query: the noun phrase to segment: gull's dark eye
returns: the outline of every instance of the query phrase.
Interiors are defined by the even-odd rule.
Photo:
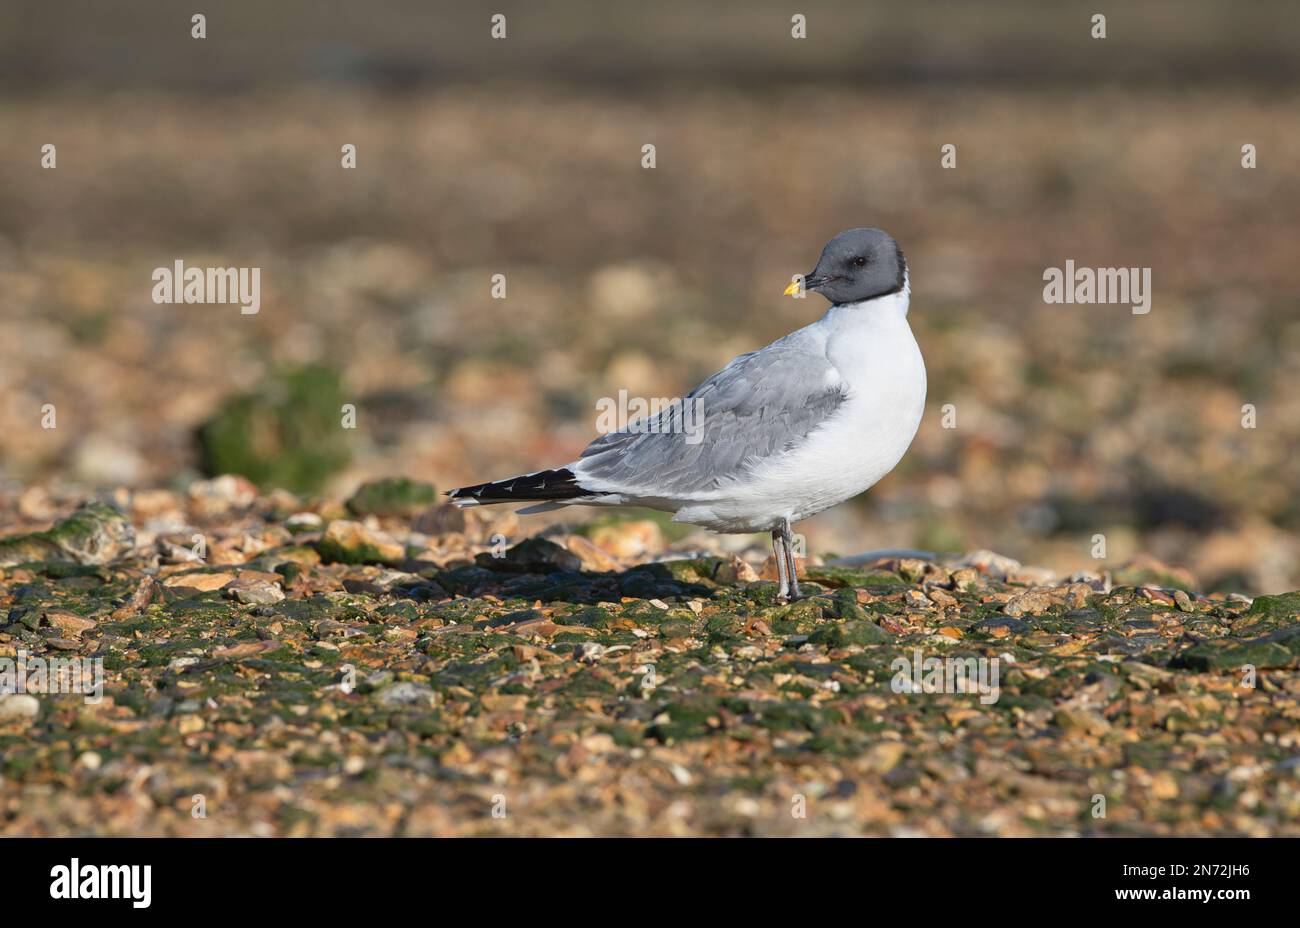
[[[861,268],[866,266],[867,261],[864,256],[857,256],[852,261],[853,266]]]

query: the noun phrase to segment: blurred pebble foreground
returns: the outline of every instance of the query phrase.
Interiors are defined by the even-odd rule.
[[[657,520],[604,521],[504,545],[513,516],[490,520],[439,502],[428,483],[390,478],[366,483],[344,502],[305,507],[285,490],[262,494],[246,479],[225,475],[178,490],[119,491],[39,530],[0,538],[0,594],[7,602],[0,654],[102,662],[101,698],[83,699],[84,690],[0,695],[4,834],[339,836],[380,835],[1296,835],[1294,695],[1300,690],[1300,596],[1199,595],[1182,572],[1146,560],[1115,572],[1058,577],[985,550],[954,558],[890,553],[828,564],[815,555],[799,561],[807,599],[777,605],[774,564],[673,540]],[[946,684],[928,669],[942,654],[967,669]],[[21,502],[31,517],[61,503],[29,490]]]

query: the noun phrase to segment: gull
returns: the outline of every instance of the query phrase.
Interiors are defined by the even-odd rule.
[[[770,532],[779,581],[778,601],[799,599],[792,525],[866,491],[897,466],[918,431],[926,398],[926,374],[922,357],[907,320],[910,290],[908,270],[901,250],[890,234],[875,228],[855,228],[832,237],[811,274],[795,276],[784,294],[819,293],[832,304],[822,318],[756,351],[740,355],[681,400],[592,441],[577,460],[563,466],[447,491],[452,502],[461,507],[523,501],[538,503],[521,513],[548,511],[572,505],[648,507],[674,513],[673,520],[724,533]],[[695,427],[684,427],[691,409],[701,412]]]

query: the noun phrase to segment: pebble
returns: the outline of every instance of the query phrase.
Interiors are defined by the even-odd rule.
[[[212,572],[192,571],[168,576],[161,582],[163,586],[169,588],[182,587],[207,592],[221,589],[234,580],[235,574],[227,572]]]
[[[992,551],[982,549],[971,553],[956,562],[956,566],[973,568],[981,573],[999,580],[1006,579],[1008,575],[1020,569],[1022,565],[1019,561],[996,553]]]
[[[358,522],[346,520],[334,520],[327,527],[318,545],[318,550],[326,560],[347,563],[398,563],[405,559],[405,548],[390,536],[378,530],[370,529]]]
[[[48,624],[71,638],[80,638],[83,633],[96,627],[95,621],[66,610],[53,609],[45,611],[44,618]]]
[[[1008,616],[1017,617],[1025,615],[1038,615],[1048,611],[1056,602],[1055,598],[1046,590],[1030,590],[1015,596],[1005,604],[1003,610]]]
[[[581,561],[582,570],[600,572],[616,571],[622,568],[619,562],[587,538],[579,535],[570,535],[565,540],[565,546],[569,552],[577,556]]]
[[[319,530],[323,524],[323,520],[319,514],[312,512],[299,512],[288,517],[285,522],[285,527],[292,532],[299,532]]]
[[[204,515],[212,516],[223,515],[234,509],[242,510],[251,506],[257,500],[257,488],[252,482],[241,476],[226,474],[211,479],[196,481],[190,485],[187,492],[197,512]]]
[[[226,595],[241,603],[248,605],[271,605],[282,601],[286,598],[284,592],[275,584],[265,580],[255,579],[235,579],[225,589]]]
[[[1053,719],[1055,725],[1063,730],[1070,731],[1080,731],[1090,735],[1100,735],[1110,730],[1110,723],[1105,719],[1096,713],[1080,709],[1063,707],[1056,712]]]
[[[436,702],[436,693],[426,685],[408,681],[401,681],[379,690],[376,696],[377,701],[383,705],[391,707],[406,706],[416,706],[433,707]]]
[[[657,523],[649,520],[637,520],[617,523],[598,527],[592,530],[591,539],[594,544],[615,557],[626,559],[636,558],[656,554],[663,550],[664,544],[662,531]]]
[[[0,697],[0,723],[18,720],[32,720],[38,716],[40,709],[40,701],[35,697],[28,694],[13,694]]]
[[[732,585],[756,582],[760,579],[759,573],[747,562],[738,556],[734,555],[719,565],[714,578],[719,583]]]

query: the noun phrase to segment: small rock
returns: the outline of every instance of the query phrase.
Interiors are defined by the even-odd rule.
[[[909,583],[919,583],[926,572],[929,565],[925,560],[917,558],[900,558],[897,565],[897,572],[902,579]]]
[[[967,592],[975,590],[984,585],[984,581],[980,573],[973,568],[966,567],[953,571],[952,576],[953,589],[959,592]]]
[[[729,585],[757,582],[760,578],[759,573],[747,562],[735,554],[728,559],[723,561],[718,567],[713,579],[720,584]]]
[[[580,558],[582,570],[594,572],[618,571],[621,565],[605,551],[583,536],[577,535],[571,535],[565,538],[565,545],[569,551]]]
[[[102,502],[94,501],[83,504],[66,519],[62,520],[46,531],[13,536],[0,539],[0,567],[38,561],[69,562],[86,565],[102,565],[111,563],[130,552],[135,547],[135,530],[130,521],[114,508]]]
[[[169,588],[175,588],[179,587],[193,589],[203,592],[207,592],[221,589],[234,580],[234,574],[226,572],[214,572],[192,571],[190,572],[170,575],[163,580],[163,586]]]
[[[1025,615],[1037,615],[1047,612],[1056,602],[1053,596],[1047,590],[1029,590],[1015,596],[1005,604],[1003,611],[1011,617],[1019,617]]]
[[[591,532],[591,539],[593,543],[615,557],[629,559],[656,554],[663,550],[664,542],[662,531],[658,523],[648,520],[636,520],[595,527]]]
[[[40,709],[40,702],[36,697],[26,694],[14,694],[6,696],[0,696],[0,724],[18,720],[32,720],[38,716]]]
[[[261,640],[244,642],[227,647],[219,648],[211,652],[214,658],[226,660],[240,660],[258,655],[275,649],[281,646],[280,642],[273,640]]]
[[[1057,576],[1054,571],[1046,568],[1023,565],[1007,572],[1006,578],[1007,582],[1029,586],[1046,586],[1054,584]]]
[[[915,609],[928,610],[934,610],[935,604],[932,600],[919,590],[913,589],[907,589],[904,594],[904,604]]]
[[[1005,637],[1012,634],[1023,634],[1030,630],[1030,625],[1023,621],[1004,616],[991,616],[975,624],[975,629],[987,632],[995,637]]]
[[[146,471],[146,461],[131,443],[109,434],[92,433],[77,443],[72,454],[71,465],[73,471],[82,482],[90,486],[131,485],[139,482]]]
[[[438,535],[450,533],[465,533],[470,519],[470,512],[450,503],[442,503],[427,508],[414,519],[412,526],[413,530],[428,535]]]
[[[523,573],[547,574],[558,571],[580,571],[582,566],[580,559],[565,548],[547,539],[533,537],[525,540],[505,551],[500,558],[490,553],[479,553],[474,560],[479,566],[492,570]]]
[[[157,584],[152,576],[145,576],[139,583],[129,599],[110,614],[113,621],[122,621],[139,613],[149,604],[153,597]]]
[[[437,502],[436,488],[431,484],[402,477],[376,479],[365,483],[344,503],[348,511],[357,516],[399,517],[413,516]]]
[[[1147,601],[1166,606],[1174,606],[1176,602],[1173,596],[1163,590],[1146,587],[1140,587],[1137,592],[1140,596]]]
[[[388,707],[412,706],[433,707],[436,702],[436,693],[426,685],[408,681],[401,681],[385,687],[377,692],[376,698],[379,703]]]
[[[329,562],[357,564],[369,563],[382,564],[397,564],[405,559],[405,548],[390,536],[382,532],[368,529],[359,523],[345,520],[335,520],[330,523],[316,547],[322,558]]]
[[[285,600],[285,595],[278,585],[266,580],[256,579],[235,579],[225,589],[225,595],[245,605],[270,605]]]
[[[981,573],[999,580],[1005,580],[1009,574],[1022,568],[1020,562],[1013,559],[988,550],[978,550],[967,555],[955,564],[956,566],[973,568]]]
[[[303,532],[319,530],[323,524],[323,519],[319,514],[312,512],[300,512],[290,515],[285,521],[285,527],[292,532]]]
[[[82,634],[96,626],[95,621],[66,610],[52,609],[45,612],[44,616],[45,622],[71,638],[80,638]]]
[[[947,592],[939,589],[932,589],[927,592],[930,599],[937,606],[948,608],[954,607],[958,605],[958,600]]]
[[[874,745],[865,752],[864,759],[868,769],[879,775],[887,774],[896,767],[905,755],[907,747],[900,741],[884,741]]]
[[[1057,727],[1067,731],[1078,731],[1091,735],[1098,736],[1110,730],[1110,723],[1099,715],[1082,709],[1064,707],[1056,711],[1053,721]]]
[[[224,474],[207,480],[199,480],[191,483],[187,491],[196,513],[202,516],[223,516],[233,510],[243,510],[252,506],[257,500],[257,487],[245,477],[233,474]]]

